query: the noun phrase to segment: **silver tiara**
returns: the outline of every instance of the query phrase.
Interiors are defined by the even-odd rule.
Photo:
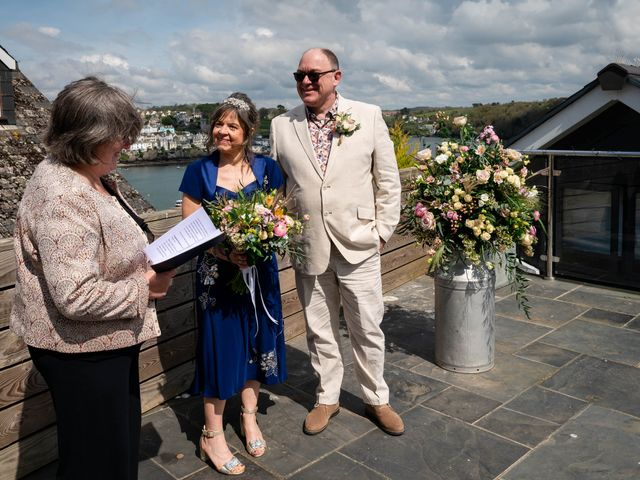
[[[240,110],[250,110],[250,105],[249,107],[248,103],[241,99],[234,97],[228,97],[222,102],[225,104],[229,104],[235,107]]]

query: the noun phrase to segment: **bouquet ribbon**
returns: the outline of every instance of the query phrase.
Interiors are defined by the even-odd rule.
[[[256,327],[259,328],[256,303],[256,283],[259,287],[259,281],[257,267],[253,265],[241,269],[242,276],[245,284],[249,292],[254,308],[254,312],[256,320]],[[261,287],[259,294],[262,305],[267,316],[276,326],[279,322],[274,318],[271,315],[268,311],[261,293]]]

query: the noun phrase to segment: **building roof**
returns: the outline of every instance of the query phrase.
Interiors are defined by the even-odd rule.
[[[597,78],[556,106],[545,115],[522,132],[510,140],[510,146],[521,149],[526,148],[542,148],[578,127],[616,101],[621,101],[640,113],[640,90],[635,89],[640,86],[640,67],[636,66],[617,63],[611,63],[597,73]],[[533,133],[545,125],[549,126],[546,135],[541,132]],[[532,140],[533,135],[540,137],[537,141]],[[590,101],[585,98],[589,96],[593,97]]]
[[[0,64],[5,66],[8,70],[17,70],[17,63],[15,59],[0,45]]]

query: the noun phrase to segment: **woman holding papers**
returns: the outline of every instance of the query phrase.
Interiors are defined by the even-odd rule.
[[[200,454],[203,461],[208,457],[219,472],[231,475],[240,475],[246,468],[230,451],[224,437],[223,414],[226,400],[239,392],[242,401],[240,423],[248,453],[255,457],[262,456],[266,450],[266,444],[257,423],[259,383],[274,384],[286,379],[285,349],[277,262],[275,256],[259,264],[255,307],[249,294],[236,294],[229,284],[239,269],[247,267],[247,257],[238,251],[227,251],[220,247],[214,247],[198,258],[197,285],[199,335],[195,378],[193,386],[194,393],[203,395],[205,423],[200,442]],[[284,180],[278,165],[268,157],[253,155],[251,145],[258,117],[255,106],[245,94],[235,93],[225,100],[212,117],[209,146],[215,147],[213,153],[191,164],[185,172],[180,188],[183,193],[182,212],[184,218],[197,210],[204,201],[214,201],[220,197],[235,198],[240,192],[249,195],[259,189],[277,189],[283,186]]]
[[[57,478],[66,480],[91,478],[128,480],[137,479],[141,410],[138,374],[138,360],[141,343],[161,334],[152,300],[165,296],[175,271],[158,274],[149,268],[143,250],[147,243],[144,223],[125,202],[115,184],[102,177],[115,169],[120,152],[136,138],[141,128],[141,120],[129,95],[91,76],[67,85],[53,102],[50,121],[45,140],[50,155],[37,166],[27,185],[18,210],[14,237],[17,266],[16,294],[11,315],[11,328],[27,345],[34,364],[48,384],[56,413],[59,463]]]

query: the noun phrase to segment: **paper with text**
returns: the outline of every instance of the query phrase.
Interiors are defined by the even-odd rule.
[[[199,254],[203,250],[198,248],[204,245],[212,243],[210,242],[223,234],[212,222],[204,208],[200,207],[192,214],[178,223],[159,238],[146,247],[144,251],[149,261],[152,266],[164,263],[174,258],[179,257],[184,258],[186,253],[193,252],[193,255],[187,257],[185,261]]]

